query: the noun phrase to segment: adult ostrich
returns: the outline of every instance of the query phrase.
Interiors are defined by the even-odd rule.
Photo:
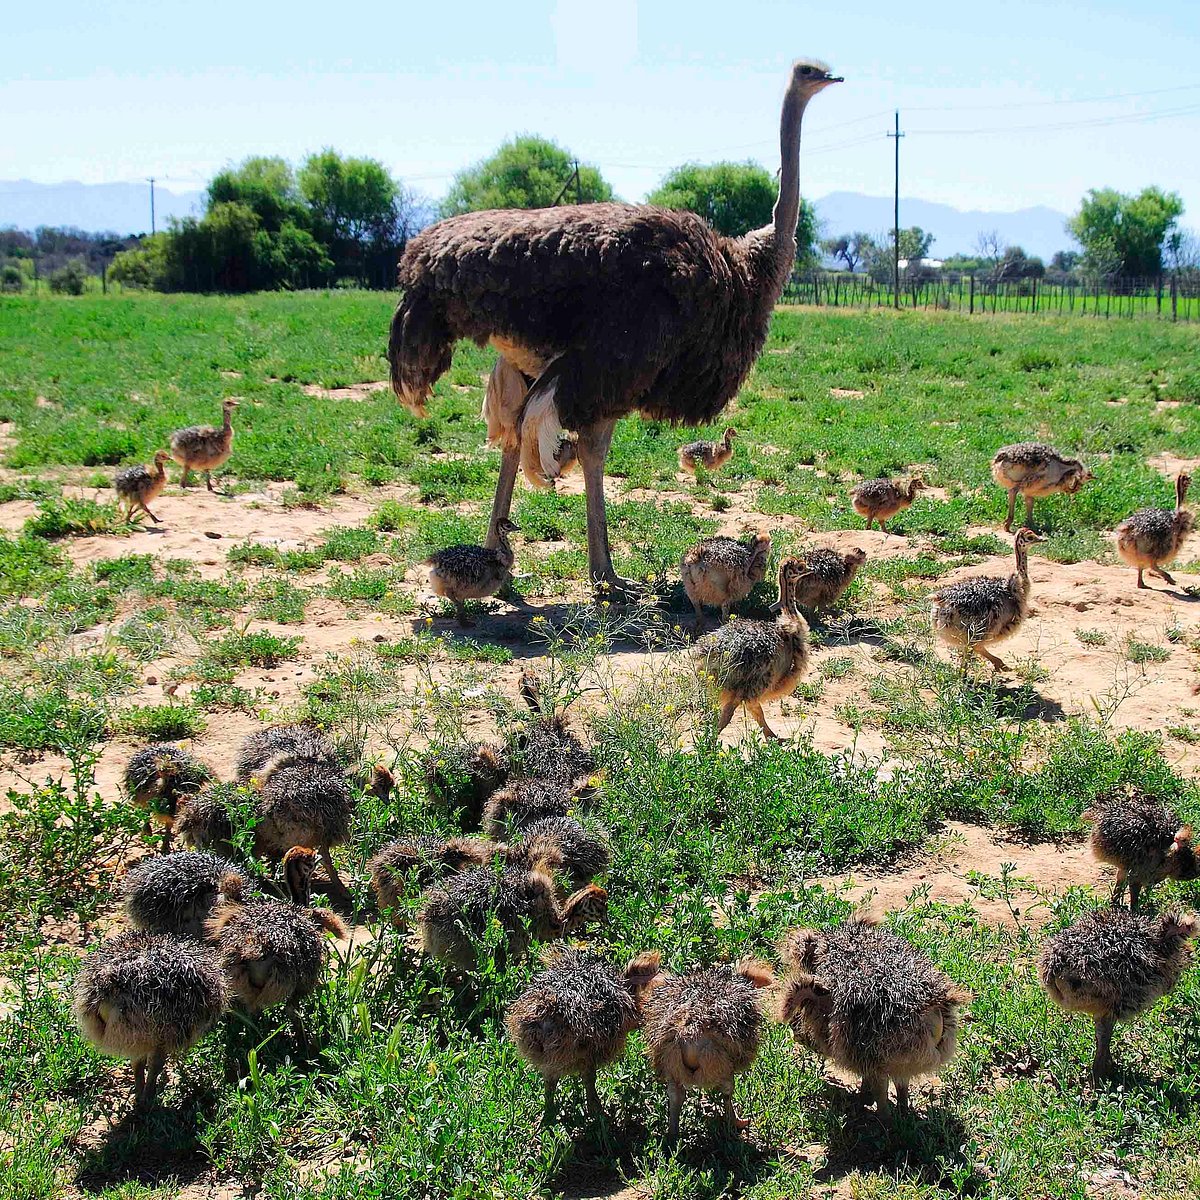
[[[586,489],[588,549],[591,579],[619,594],[631,589],[612,569],[603,488],[605,462],[616,419],[636,410],[651,418],[694,425],[711,421],[736,393],[764,345],[771,313],[796,260],[801,124],[806,105],[817,92],[839,80],[822,63],[802,60],[794,65],[782,108],[779,192],[771,224],[735,239],[719,235],[698,215],[650,207],[607,203],[538,210],[494,210],[459,215],[430,227],[408,243],[398,269],[403,294],[392,321],[389,346],[392,386],[405,405],[421,416],[433,385],[450,366],[453,347],[459,337],[493,345],[502,357],[489,385],[485,409],[490,433],[504,450],[490,528],[508,514],[520,463],[534,484],[559,474],[563,429],[574,432]]]

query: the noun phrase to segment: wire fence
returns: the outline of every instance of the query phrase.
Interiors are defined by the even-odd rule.
[[[922,271],[919,276],[901,277],[898,305],[891,281],[881,282],[862,272],[796,271],[784,290],[781,303],[847,308],[896,307],[907,309],[944,310],[972,314],[1008,313],[1087,316],[1106,319],[1145,318],[1179,321],[1200,321],[1200,272],[1190,271],[1145,278],[1115,278],[1080,281],[1048,282],[1041,279],[993,280],[974,273]]]

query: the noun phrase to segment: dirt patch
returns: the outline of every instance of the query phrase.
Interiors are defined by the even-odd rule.
[[[1173,479],[1182,471],[1191,474],[1195,473],[1200,466],[1200,458],[1184,458],[1165,451],[1150,457],[1146,460],[1150,467]],[[1160,401],[1159,404],[1165,406],[1171,403]]]
[[[988,828],[951,821],[932,840],[921,858],[902,868],[892,867],[881,873],[855,872],[810,880],[827,888],[838,887],[846,899],[878,915],[906,908],[913,898],[956,906],[968,904],[984,922],[1011,927],[1021,924],[1042,925],[1051,915],[1047,898],[1073,886],[1111,883],[1082,840],[1059,843],[1025,843]],[[1001,884],[1006,864],[1011,866],[1007,886]]]
[[[359,401],[365,399],[373,394],[390,389],[390,382],[386,380],[359,383],[339,388],[328,389],[312,384],[301,385],[301,390],[306,396],[319,397],[329,399]]]
[[[862,390],[833,387],[829,389],[830,395],[835,398],[844,399],[860,399],[865,397],[866,393]]]

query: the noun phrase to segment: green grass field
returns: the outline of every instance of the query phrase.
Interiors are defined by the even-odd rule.
[[[695,484],[677,479],[675,449],[694,432],[630,418],[613,439],[610,515],[618,568],[650,582],[651,601],[631,612],[585,605],[584,510],[579,488],[517,495],[519,589],[537,610],[529,621],[494,601],[464,636],[422,595],[420,562],[437,546],[482,535],[498,463],[478,415],[490,352],[462,346],[423,420],[412,419],[385,390],[326,393],[382,380],[390,296],[318,293],[245,297],[0,298],[0,793],[0,1082],[0,1197],[457,1197],[600,1196],[707,1197],[1173,1197],[1200,1192],[1200,970],[1117,1036],[1118,1084],[1090,1083],[1091,1025],[1049,1006],[1035,975],[1042,938],[1108,898],[1103,875],[1080,849],[1082,810],[1106,790],[1133,784],[1199,819],[1200,621],[1186,561],[1178,593],[1136,596],[1103,535],[1137,506],[1170,502],[1170,466],[1200,456],[1200,329],[1155,323],[780,310],[764,355],[726,417],[742,435],[731,463]],[[422,747],[514,727],[516,675],[532,665],[592,741],[605,773],[595,819],[611,834],[610,921],[589,942],[617,963],[652,947],[676,970],[752,955],[769,958],[786,928],[844,921],[856,880],[911,879],[887,919],[973,994],[957,1055],[938,1082],[916,1088],[914,1114],[888,1133],[775,1024],[737,1092],[747,1138],[726,1138],[713,1101],[686,1107],[679,1151],[664,1150],[665,1093],[647,1068],[639,1035],[599,1082],[608,1122],[588,1123],[581,1088],[564,1084],[561,1121],[541,1126],[541,1083],[503,1036],[502,1012],[538,967],[534,960],[456,980],[373,912],[365,862],[391,836],[457,827],[425,801],[415,761]],[[140,1122],[128,1118],[129,1068],[97,1054],[74,1031],[69,989],[82,954],[122,923],[114,892],[127,863],[157,848],[115,784],[131,749],[148,740],[182,740],[227,776],[239,740],[261,722],[301,717],[323,724],[348,761],[393,764],[401,787],[388,804],[362,795],[351,841],[335,853],[356,900],[354,939],[334,946],[328,979],[304,1007],[314,1049],[302,1054],[283,1020],[226,1021],[172,1070],[163,1101]],[[895,520],[896,539],[867,535],[871,560],[840,608],[813,626],[814,667],[783,711],[790,740],[769,746],[738,724],[716,738],[711,701],[685,662],[678,557],[714,528],[769,523],[776,555],[860,525],[846,497],[857,477],[917,470],[937,489]],[[1038,502],[1044,570],[1064,573],[1029,623],[1056,633],[1020,646],[1008,681],[962,674],[930,645],[927,594],[950,572],[985,563],[1012,570],[988,462],[997,445],[1033,437],[1085,455],[1097,478],[1080,495]],[[167,491],[161,535],[119,521],[109,486],[115,466],[147,460],[180,424],[216,421],[226,395],[242,398],[223,498]],[[967,864],[960,893],[947,901],[930,882],[966,826],[983,826],[999,848],[997,864]],[[1164,884],[1154,903],[1200,904],[1197,884]],[[1036,879],[1004,862],[1010,836],[1014,863],[1033,846],[1045,867]],[[758,588],[741,611],[764,616],[771,589]]]

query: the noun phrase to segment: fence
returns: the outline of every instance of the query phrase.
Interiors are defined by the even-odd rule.
[[[918,277],[901,278],[899,308],[943,310],[970,314],[1007,313],[1090,316],[1100,318],[1153,318],[1175,321],[1200,321],[1200,273],[1192,271],[1145,279],[1112,278],[1107,280],[1051,282],[1040,279],[995,281],[974,273],[922,271]],[[866,274],[820,271],[794,272],[781,297],[782,303],[848,308],[895,307],[895,295],[890,282],[881,283]]]

